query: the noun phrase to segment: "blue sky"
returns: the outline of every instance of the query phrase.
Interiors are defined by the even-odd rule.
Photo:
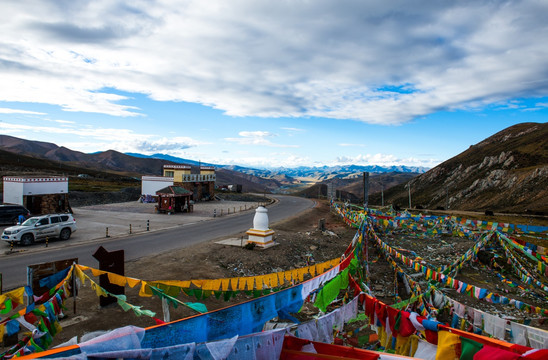
[[[405,1],[296,1],[286,2],[256,1],[133,1],[99,0],[91,2],[73,1],[5,1],[0,3],[0,133],[32,140],[48,141],[78,151],[93,152],[111,149],[123,152],[162,153],[205,162],[258,167],[284,167],[352,164],[403,165],[432,167],[506,127],[523,122],[547,122],[548,115],[548,26],[543,15],[548,13],[548,2],[464,1],[459,2]]]

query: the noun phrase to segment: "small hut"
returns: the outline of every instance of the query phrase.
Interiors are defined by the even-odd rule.
[[[156,193],[158,200],[158,204],[156,207],[157,212],[167,213],[186,212],[192,212],[193,208],[192,199],[193,193],[181,187],[177,186],[168,186],[164,188],[157,191]]]

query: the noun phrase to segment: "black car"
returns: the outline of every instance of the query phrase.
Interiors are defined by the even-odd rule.
[[[27,218],[30,214],[28,209],[21,205],[11,205],[0,205],[0,224],[17,224],[19,215],[23,215]]]

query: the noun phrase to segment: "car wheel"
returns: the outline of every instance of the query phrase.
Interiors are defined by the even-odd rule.
[[[62,240],[68,240],[70,238],[71,234],[71,230],[69,228],[65,228],[61,230],[59,237]]]
[[[20,243],[25,246],[26,246],[30,245],[34,243],[34,238],[32,234],[24,234],[21,238],[21,239]]]

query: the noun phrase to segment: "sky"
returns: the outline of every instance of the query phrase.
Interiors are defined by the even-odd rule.
[[[194,1],[146,0],[1,0],[0,5],[0,134],[53,143],[87,153],[109,150],[147,154],[161,153],[202,162],[263,168],[335,165],[399,165],[433,167],[510,125],[526,122],[547,122],[548,116],[548,1],[398,1],[220,0]]]

